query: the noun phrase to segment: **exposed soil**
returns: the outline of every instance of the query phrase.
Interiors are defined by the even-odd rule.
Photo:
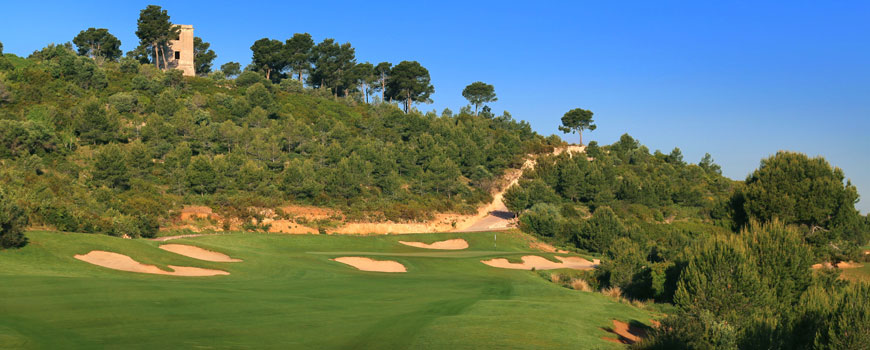
[[[375,260],[363,257],[339,257],[331,260],[352,266],[362,271],[385,272],[395,273],[402,272],[407,272],[405,266],[398,262],[390,260]]]
[[[508,169],[501,181],[502,185],[492,192],[493,201],[478,208],[477,213],[470,215],[448,213],[436,214],[434,219],[426,222],[348,222],[336,228],[326,229],[328,234],[384,234],[407,233],[468,232],[502,230],[515,227],[515,217],[507,208],[503,201],[503,195],[508,189],[517,183],[525,170],[534,168],[536,163],[534,154],[529,156],[520,169]],[[271,209],[263,209],[264,219],[262,223],[271,225],[268,231],[275,233],[300,234],[319,234],[318,229],[296,223],[292,218],[303,218],[309,221],[328,219],[343,218],[343,214],[337,210],[307,206],[290,205],[279,208],[290,218],[279,218]],[[213,212],[210,208],[201,206],[185,206],[181,211],[181,222],[169,229],[187,228],[196,231],[202,230],[192,225],[186,225],[184,221],[203,218],[221,221],[226,220]],[[571,155],[584,152],[586,147],[574,145],[554,149],[553,155],[564,153]],[[225,219],[231,221],[233,228],[237,228],[239,219]],[[207,229],[219,230],[216,226]]]
[[[180,212],[180,219],[183,221],[194,219],[211,219],[218,220],[222,218],[218,214],[214,213],[212,209],[206,206],[184,206]]]
[[[533,241],[529,243],[530,248],[539,250],[544,252],[553,253],[566,254],[570,254],[570,252],[565,250],[557,249],[551,245],[543,242],[537,241]]]
[[[854,262],[846,262],[842,261],[835,264],[828,262],[814,264],[810,267],[813,269],[830,268],[846,269],[862,267],[864,265]]]
[[[399,243],[409,246],[426,249],[449,250],[458,250],[465,249],[469,247],[468,243],[463,239],[452,239],[448,240],[440,241],[430,244],[423,243],[421,242],[417,242],[399,241]]]
[[[530,270],[533,268],[537,270],[565,269],[586,270],[590,270],[596,267],[599,263],[597,260],[592,262],[579,257],[568,257],[556,256],[555,258],[561,261],[560,263],[554,262],[539,256],[529,255],[521,257],[523,263],[512,263],[504,258],[499,258],[488,260],[482,260],[481,262],[487,265],[498,268],[513,269]]]
[[[197,277],[202,276],[229,275],[227,271],[200,268],[168,265],[174,271],[164,271],[153,265],[147,265],[138,262],[126,255],[110,252],[95,250],[83,255],[74,255],[76,259],[100,266],[116,270],[140,273],[179,276]]]
[[[613,327],[609,329],[603,329],[606,331],[618,336],[618,339],[606,337],[602,337],[603,340],[621,344],[633,344],[638,342],[647,336],[647,330],[644,328],[626,323],[618,320],[612,320]]]
[[[165,244],[158,247],[161,249],[196,259],[215,262],[240,262],[243,260],[232,258],[222,253],[207,250],[199,247],[179,244]]]

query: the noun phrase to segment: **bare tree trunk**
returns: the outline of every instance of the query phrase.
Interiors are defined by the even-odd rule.
[[[154,43],[152,43],[153,51],[154,54],[153,55],[154,61],[157,69],[160,69],[159,60],[158,47],[156,42]]]
[[[270,78],[271,69],[270,68],[266,68],[266,79],[269,80]]]
[[[302,72],[300,69],[298,72],[297,70],[298,80],[301,84],[302,82]]]
[[[382,88],[381,93],[381,103],[383,103],[385,99],[385,76],[386,75],[382,74],[381,79],[381,84]]]
[[[365,100],[366,105],[367,104],[369,103],[368,94],[368,90],[366,88],[367,86],[364,82],[363,87],[363,92]]]
[[[168,68],[168,62],[166,59],[165,51],[165,47],[161,47],[160,50],[163,60],[164,66],[163,70],[166,71]]]
[[[579,145],[582,146],[583,146],[582,131],[578,130],[579,139],[580,141]]]

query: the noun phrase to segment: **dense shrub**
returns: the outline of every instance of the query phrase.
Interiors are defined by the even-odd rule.
[[[23,233],[28,223],[27,217],[25,213],[19,206],[15,205],[6,193],[0,187],[0,249],[13,248],[17,248],[22,247],[27,244],[27,239]]]

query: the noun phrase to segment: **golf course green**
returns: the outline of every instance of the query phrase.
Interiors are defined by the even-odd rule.
[[[529,237],[519,232],[498,232],[497,247],[491,233],[468,233],[368,236],[333,235],[288,235],[241,233],[202,236],[162,242],[97,235],[47,232],[28,232],[30,244],[21,249],[0,251],[0,348],[51,349],[100,348],[146,349],[178,348],[241,349],[619,349],[625,346],[601,339],[616,336],[606,331],[613,319],[649,324],[651,313],[594,293],[567,289],[543,279],[536,272],[495,268],[482,264],[479,260],[502,257],[516,260],[531,253],[552,259],[553,254],[535,252],[528,246]],[[169,264],[227,271],[229,275],[205,277],[183,277],[118,271],[77,260],[74,256],[98,250],[124,254],[139,262],[170,271]],[[364,272],[330,259],[346,256],[398,261],[408,269],[405,273]],[[167,243],[197,246],[243,260],[239,262],[211,262],[187,257],[157,248]],[[422,249],[399,244],[398,240],[430,242],[454,238],[466,239],[470,248],[455,251]]]

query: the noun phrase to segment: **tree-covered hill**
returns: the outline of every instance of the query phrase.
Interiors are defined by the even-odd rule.
[[[866,347],[870,326],[870,291],[864,283],[839,280],[839,270],[811,270],[813,263],[867,259],[858,247],[867,245],[870,234],[870,217],[860,215],[854,206],[858,198],[856,190],[841,171],[822,159],[791,152],[780,152],[768,158],[744,182],[725,179],[708,154],[698,164],[686,164],[678,148],[668,154],[650,151],[626,134],[616,143],[604,147],[591,142],[584,154],[538,157],[535,170],[525,172],[522,179],[504,195],[508,208],[520,214],[520,228],[548,241],[602,255],[602,265],[585,277],[588,284],[600,289],[615,290],[630,298],[670,304],[668,315],[647,340],[634,346],[639,349],[854,349]]]
[[[509,114],[494,116],[490,113],[476,116],[467,109],[460,113],[404,113],[394,104],[379,102],[365,103],[359,94],[336,97],[328,88],[310,89],[289,78],[275,84],[258,72],[246,71],[231,81],[218,74],[211,77],[182,77],[180,71],[164,70],[129,59],[103,61],[77,55],[69,45],[51,45],[25,59],[7,53],[0,61],[0,179],[6,198],[26,212],[32,225],[53,227],[61,230],[150,236],[169,211],[184,204],[204,203],[226,211],[290,203],[342,208],[350,218],[413,220],[441,211],[468,212],[490,197],[490,191],[505,169],[518,165],[526,153],[545,150],[558,139],[545,139],[533,132],[527,123],[514,121]]]

